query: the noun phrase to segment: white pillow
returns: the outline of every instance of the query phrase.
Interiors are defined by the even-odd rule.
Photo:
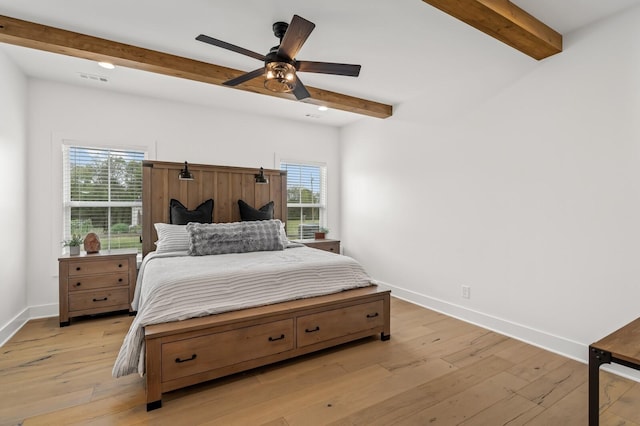
[[[280,227],[280,237],[285,248],[288,246],[289,242],[289,240],[286,234],[285,223],[281,222]]]
[[[186,225],[178,225],[162,223],[156,223],[154,226],[157,232],[158,237],[158,241],[156,241],[156,253],[162,253],[180,251],[188,251],[190,241],[189,234],[186,229]]]

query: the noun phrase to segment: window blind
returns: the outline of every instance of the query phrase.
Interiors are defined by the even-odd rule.
[[[326,165],[320,164],[307,164],[295,162],[283,162],[281,164],[281,170],[287,171],[287,236],[291,239],[305,239],[314,238],[314,232],[326,227],[327,219],[326,207],[327,193],[327,176]]]
[[[83,237],[91,231],[99,236],[102,250],[122,248],[136,248],[141,251],[140,239],[142,222],[142,162],[146,153],[140,151],[63,145],[63,235],[65,240],[75,234]]]

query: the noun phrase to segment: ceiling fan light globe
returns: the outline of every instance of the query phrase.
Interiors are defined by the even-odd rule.
[[[271,91],[288,93],[295,89],[295,67],[289,63],[283,62],[270,62],[265,65],[266,69],[264,87]]]
[[[292,82],[290,82],[285,79],[271,79],[269,80],[265,80],[264,85],[265,88],[274,92],[284,93],[288,93],[294,90],[295,86]]]

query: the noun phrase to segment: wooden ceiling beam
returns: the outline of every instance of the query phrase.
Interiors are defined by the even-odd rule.
[[[540,21],[508,0],[422,0],[425,2],[522,52],[535,59],[540,60],[558,53],[562,51],[562,35]]]
[[[106,61],[120,66],[212,84],[219,85],[228,80],[242,75],[246,72],[238,70],[117,42],[0,15],[0,42],[96,61]],[[378,118],[386,118],[392,116],[392,106],[321,89],[306,86],[311,96],[301,102],[317,105],[324,105],[331,108]],[[261,80],[255,79],[234,88],[241,90],[297,101],[292,94],[273,92],[264,88]]]

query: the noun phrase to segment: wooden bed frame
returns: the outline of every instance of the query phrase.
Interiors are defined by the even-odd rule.
[[[381,341],[390,339],[390,292],[373,286],[337,293],[185,320],[145,326],[147,410],[160,409],[162,393],[297,356],[380,333]],[[178,200],[190,210],[209,198],[214,200],[213,222],[233,222],[241,220],[237,200],[241,199],[257,208],[274,200],[274,218],[287,222],[286,195],[286,172],[278,170],[264,170],[269,183],[263,184],[255,183],[257,169],[189,164],[189,170],[195,175],[192,181],[178,180],[178,174],[185,164],[153,161],[143,161],[143,256],[153,250],[157,237],[153,223],[169,223],[169,203],[172,198]]]

